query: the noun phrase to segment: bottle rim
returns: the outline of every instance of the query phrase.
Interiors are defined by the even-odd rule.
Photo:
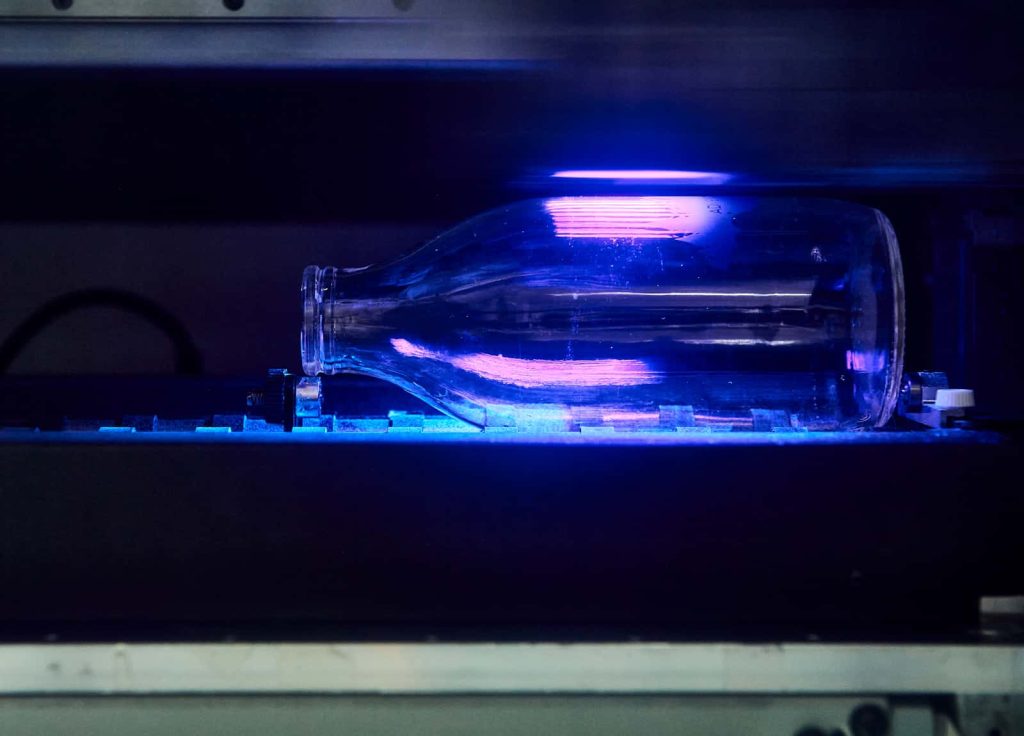
[[[322,286],[325,269],[311,264],[304,269],[301,285],[303,320],[300,336],[300,347],[302,367],[306,375],[315,376],[323,371],[323,295]]]

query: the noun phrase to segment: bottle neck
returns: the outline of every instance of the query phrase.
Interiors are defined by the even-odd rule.
[[[365,282],[359,274],[349,274],[337,268],[310,266],[304,270],[301,290],[303,303],[303,323],[300,340],[303,370],[309,375],[349,372],[369,373],[369,368],[379,369],[380,347],[393,331],[392,319],[400,301],[391,295],[376,294],[374,289],[367,290]]]

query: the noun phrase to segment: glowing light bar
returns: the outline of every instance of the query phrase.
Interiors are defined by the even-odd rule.
[[[741,298],[763,299],[780,298],[802,299],[811,297],[813,293],[805,292],[739,292],[717,291],[675,291],[655,292],[633,291],[619,290],[621,291],[560,292],[553,294],[553,296],[574,298],[597,296],[654,297]]]
[[[646,197],[569,197],[548,199],[543,204],[552,219],[557,237],[574,238],[678,239],[698,233],[712,221],[716,214],[711,211],[703,198],[650,196]]]
[[[625,169],[621,170],[567,170],[557,171],[551,174],[551,178],[566,179],[612,181],[621,184],[638,184],[649,183],[672,184],[721,184],[730,180],[730,175],[721,173],[699,171],[677,170],[640,170]]]

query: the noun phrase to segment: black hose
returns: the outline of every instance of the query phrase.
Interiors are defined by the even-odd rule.
[[[0,345],[0,374],[6,373],[14,361],[35,338],[54,322],[66,315],[85,308],[100,307],[112,308],[140,317],[164,333],[171,341],[175,350],[175,372],[179,374],[202,374],[202,357],[190,334],[181,321],[155,301],[135,293],[109,288],[95,288],[66,293],[46,302],[21,323]]]

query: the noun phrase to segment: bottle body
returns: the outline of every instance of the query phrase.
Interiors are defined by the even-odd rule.
[[[358,372],[394,382],[441,410],[479,426],[514,426],[526,430],[569,430],[592,426],[627,428],[688,427],[858,429],[880,426],[892,414],[902,370],[903,318],[902,275],[895,236],[884,215],[870,208],[832,200],[680,197],[576,197],[522,202],[470,219],[396,262],[354,271],[309,266],[304,275],[303,368],[310,373]]]

